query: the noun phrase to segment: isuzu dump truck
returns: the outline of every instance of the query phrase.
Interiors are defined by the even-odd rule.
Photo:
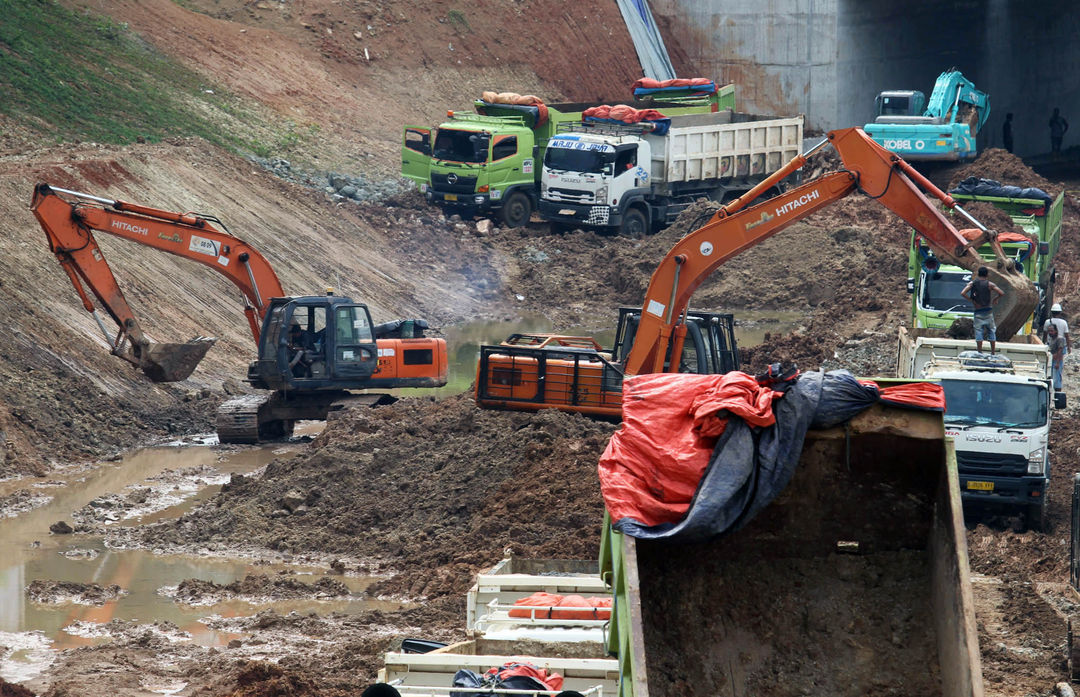
[[[1001,240],[1001,247],[1009,258],[1015,260],[1017,268],[1037,286],[1039,301],[1030,319],[1021,330],[1022,335],[1039,330],[1049,315],[1049,309],[1054,302],[1054,290],[1056,278],[1055,259],[1061,240],[1064,191],[1047,204],[1045,200],[1005,196],[964,194],[953,191],[949,194],[955,201],[963,203],[979,201],[989,203],[1009,214],[1015,225],[1030,236],[1030,240]],[[971,271],[941,262],[927,246],[918,233],[913,230],[909,249],[908,276],[908,290],[912,295],[912,325],[917,328],[948,329],[957,318],[972,316],[973,305],[959,294],[971,279]],[[992,269],[996,263],[994,251],[989,244],[983,244],[978,251]]]
[[[792,697],[797,695],[982,697],[981,667],[955,458],[939,413],[894,408],[878,404],[836,428],[808,431],[791,484],[742,529],[706,543],[676,544],[634,538],[605,528],[601,554],[601,576],[611,582],[615,599],[607,649],[619,658],[619,697],[686,695]]]
[[[671,115],[671,126],[663,136],[649,132],[651,125],[619,125],[587,123],[568,125],[551,140],[544,156],[540,195],[540,213],[545,220],[564,224],[614,229],[627,236],[640,237],[669,224],[699,197],[724,202],[742,195],[801,153],[804,117],[775,118],[725,111],[716,113],[676,116]]]
[[[974,340],[949,339],[939,330],[900,328],[896,369],[899,378],[936,380],[942,384],[946,395],[945,432],[955,441],[960,490],[964,504],[973,508],[990,508],[1023,515],[1028,527],[1043,532],[1046,527],[1050,473],[1049,438],[1051,408],[1054,399],[1049,349],[1034,336],[1018,336],[1011,342],[997,344],[997,356],[976,353]]]
[[[402,145],[402,176],[417,182],[429,203],[468,218],[478,215],[494,217],[511,227],[525,225],[536,208],[539,191],[540,167],[548,141],[560,125],[581,121],[583,110],[596,105],[584,103],[514,104],[475,100],[475,113],[449,111],[447,120],[437,127],[405,126]],[[726,85],[707,95],[697,95],[693,87],[683,93],[668,91],[658,98],[628,102],[633,107],[660,109],[667,115],[705,113],[734,108],[734,85]]]

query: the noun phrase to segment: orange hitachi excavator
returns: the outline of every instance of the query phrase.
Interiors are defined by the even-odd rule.
[[[386,394],[353,394],[350,389],[443,386],[447,379],[447,347],[444,339],[423,336],[428,326],[424,320],[399,320],[374,326],[367,306],[338,295],[287,297],[270,263],[256,249],[228,233],[223,223],[213,216],[171,212],[39,184],[35,189],[30,208],[47,235],[50,247],[72,282],[86,310],[93,314],[114,354],[136,365],[155,383],[186,380],[216,340],[201,336],[183,344],[151,343],[135,317],[95,239],[94,232],[105,232],[200,263],[227,277],[242,292],[246,317],[257,346],[257,359],[249,364],[247,380],[254,387],[273,392],[241,396],[225,402],[218,411],[217,430],[221,442],[248,443],[290,435],[295,420],[324,419],[329,411],[351,401],[372,404],[393,400]],[[119,327],[115,338],[111,337],[85,288],[93,294]]]
[[[1006,293],[995,309],[999,340],[1005,340],[1021,328],[1038,303],[1038,292],[1001,249],[994,232],[986,228],[898,156],[882,148],[857,127],[830,132],[822,142],[790,162],[740,198],[720,208],[708,223],[678,241],[654,271],[640,312],[622,311],[612,352],[586,347],[568,337],[531,337],[524,341],[516,335],[500,346],[482,346],[476,384],[476,401],[483,407],[528,410],[555,408],[608,417],[620,416],[622,376],[660,372],[721,372],[732,369],[723,361],[707,360],[721,349],[736,356],[733,343],[719,344],[726,336],[716,328],[724,316],[688,312],[689,299],[702,282],[725,261],[822,208],[858,190],[886,206],[918,231],[940,259],[973,271],[987,263],[975,251],[988,242],[998,258],[989,275]],[[843,169],[825,175],[747,208],[750,203],[806,164],[809,155],[830,144],[843,161]],[[979,228],[969,241],[921,191],[921,187]]]

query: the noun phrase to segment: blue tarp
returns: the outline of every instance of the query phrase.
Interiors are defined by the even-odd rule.
[[[1003,185],[995,180],[972,177],[968,177],[962,181],[948,193],[954,194],[977,195],[1038,200],[1043,201],[1044,207],[1044,212],[1048,211],[1053,201],[1052,197],[1041,189],[1032,187],[1025,188],[1007,185]]]
[[[596,123],[606,123],[624,126],[632,126],[640,124],[652,124],[654,127],[649,133],[656,135],[665,135],[670,128],[671,122],[670,118],[644,120],[639,122],[629,123],[615,119],[592,117],[584,117],[584,121]]]

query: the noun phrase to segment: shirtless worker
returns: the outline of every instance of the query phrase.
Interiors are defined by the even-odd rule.
[[[961,296],[973,303],[974,308],[973,323],[977,351],[982,352],[982,344],[985,337],[990,343],[990,354],[996,353],[996,325],[993,314],[993,306],[1005,294],[1000,288],[989,280],[988,275],[989,271],[988,267],[983,266],[978,269],[977,278],[968,283],[961,292]]]

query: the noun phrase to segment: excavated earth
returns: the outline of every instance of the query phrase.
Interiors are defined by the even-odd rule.
[[[640,241],[575,230],[558,234],[539,222],[514,231],[445,218],[408,188],[376,204],[344,201],[269,172],[249,159],[189,138],[116,147],[84,142],[50,146],[22,126],[0,122],[0,281],[10,338],[0,350],[0,477],[25,477],[26,487],[4,498],[6,516],[35,506],[32,486],[62,464],[98,461],[125,449],[211,428],[218,402],[247,388],[240,382],[252,347],[235,288],[179,261],[105,238],[100,241],[138,315],[156,341],[215,335],[219,341],[190,380],[174,385],[152,385],[108,352],[96,326],[81,307],[26,207],[37,181],[172,210],[214,213],[273,261],[288,293],[318,293],[327,285],[368,303],[376,320],[424,316],[437,326],[542,314],[558,327],[611,325],[617,305],[640,303],[651,273],[672,243],[707,220],[715,206],[700,201],[669,229]],[[326,577],[302,583],[287,577],[250,576],[228,586],[177,578],[177,602],[197,604],[225,597],[337,597],[340,574],[377,576],[365,595],[403,602],[405,610],[320,615],[265,611],[249,617],[214,617],[211,628],[238,636],[220,649],[192,645],[175,626],[152,620],[77,627],[103,643],[63,652],[45,673],[21,686],[0,682],[0,694],[98,697],[160,693],[211,696],[355,695],[374,679],[384,652],[408,635],[446,641],[464,638],[464,594],[476,573],[510,554],[532,557],[596,558],[603,509],[594,468],[615,425],[557,412],[530,414],[483,411],[463,395],[439,400],[408,397],[386,408],[340,412],[302,452],[277,459],[257,476],[235,476],[211,500],[177,519],[107,530],[109,545],[219,556],[245,555],[324,566]],[[382,178],[396,177],[400,126],[432,122],[491,87],[575,99],[618,99],[635,76],[631,45],[615,6],[551,2],[487,3],[467,16],[438,1],[336,3],[329,0],[118,0],[108,10],[154,45],[274,114],[324,129],[306,165]],[[742,350],[744,371],[782,360],[809,369],[844,367],[859,375],[892,374],[896,331],[907,319],[907,226],[875,202],[853,195],[728,262],[697,291],[695,307],[736,312],[785,311],[802,315],[796,329]],[[1027,532],[1016,518],[973,519],[968,534],[987,695],[1046,695],[1065,675],[1064,615],[1075,610],[1067,582],[1071,476],[1080,448],[1080,417],[1074,407],[1054,414],[1051,533]],[[1080,206],[1073,183],[1046,182],[1004,150],[991,150],[952,177],[977,176],[1067,193],[1057,295],[1073,320],[1080,281]],[[31,591],[40,603],[96,602],[114,590],[56,583]],[[1065,367],[1069,387],[1080,385],[1079,365],[1071,356]],[[102,3],[71,0],[68,5],[100,12]],[[992,225],[1007,225],[982,208],[972,208]],[[579,65],[590,65],[590,80],[581,81]]]

